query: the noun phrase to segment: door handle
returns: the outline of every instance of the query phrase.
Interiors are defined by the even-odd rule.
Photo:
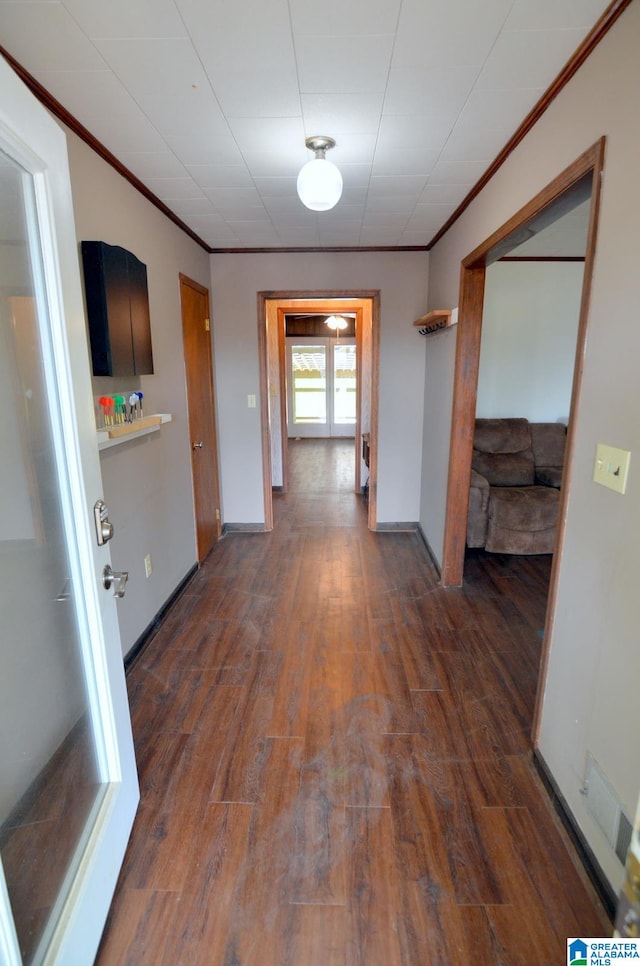
[[[113,597],[118,598],[124,597],[129,573],[124,571],[120,572],[113,571],[108,563],[104,568],[102,573],[103,585],[107,590],[113,588]]]
[[[195,442],[192,444],[192,448],[195,452],[196,449],[202,449],[203,447],[203,443],[204,442],[200,441],[199,442]]]

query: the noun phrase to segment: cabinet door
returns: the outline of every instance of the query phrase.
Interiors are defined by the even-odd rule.
[[[129,291],[131,335],[133,348],[133,359],[134,371],[136,375],[153,374],[153,365],[151,335],[146,266],[133,255],[127,251],[127,264]]]
[[[120,376],[152,374],[153,368],[146,266],[124,248],[97,241],[83,241],[82,248],[86,297],[92,356],[93,374],[97,376]]]

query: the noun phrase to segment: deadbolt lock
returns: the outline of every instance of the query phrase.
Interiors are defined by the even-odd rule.
[[[113,537],[114,529],[112,524],[108,518],[108,508],[102,500],[98,500],[94,506],[94,521],[96,533],[96,537],[98,546],[102,546]]]

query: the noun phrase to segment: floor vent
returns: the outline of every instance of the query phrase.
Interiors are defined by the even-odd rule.
[[[623,811],[619,800],[613,788],[606,778],[598,764],[592,756],[588,754],[584,788],[587,809],[600,827],[622,864],[626,862],[626,854],[631,838],[632,824]]]

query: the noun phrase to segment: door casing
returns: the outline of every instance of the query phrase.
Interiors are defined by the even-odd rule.
[[[534,746],[538,742],[542,700],[548,664],[566,519],[566,505],[572,477],[572,457],[581,390],[591,289],[596,247],[602,171],[604,166],[605,142],[604,136],[591,147],[462,261],[461,273],[452,412],[447,500],[441,581],[444,586],[462,586],[463,576],[480,349],[486,267],[528,238],[530,226],[542,227],[553,222],[573,206],[572,194],[586,182],[590,183],[591,201],[575,358],[574,371],[558,529],[552,567],[533,729]]]
[[[370,436],[368,503],[368,526],[375,531],[377,516],[377,478],[380,290],[361,291],[266,291],[258,293],[258,336],[259,342],[263,480],[265,529],[273,529],[271,440],[272,408],[269,401],[275,394],[279,401],[279,419],[280,449],[283,471],[283,491],[287,488],[286,364],[285,355],[285,315],[289,313],[312,312],[327,314],[350,312],[356,314],[356,363],[358,378],[358,408],[355,439],[356,491],[361,487],[360,471],[361,435],[363,424],[368,424]],[[276,367],[273,357],[274,334],[277,334],[278,358]]]

